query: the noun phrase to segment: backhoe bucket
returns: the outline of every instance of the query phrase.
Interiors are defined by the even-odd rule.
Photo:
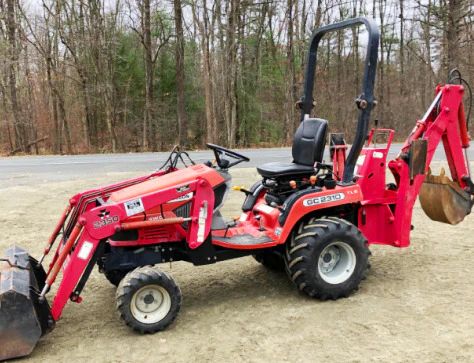
[[[442,167],[440,175],[432,175],[430,170],[422,186],[419,197],[422,208],[429,218],[433,220],[454,225],[460,222],[471,212],[472,204],[471,196],[459,186],[457,182],[453,181],[445,175],[445,171]]]
[[[40,291],[44,286],[46,275],[41,265],[25,251],[14,245],[7,250],[4,258],[0,259],[0,360],[4,360],[27,355],[31,353],[40,337],[53,328],[54,323],[47,300],[40,301],[39,297]]]

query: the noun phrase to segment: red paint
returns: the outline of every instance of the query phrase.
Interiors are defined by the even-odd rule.
[[[399,247],[409,246],[413,206],[426,175],[417,175],[410,181],[408,164],[404,155],[408,153],[414,140],[422,138],[427,139],[428,149],[425,171],[427,171],[437,146],[442,141],[452,176],[463,187],[467,187],[463,177],[468,175],[466,161],[462,149],[468,147],[470,138],[465,127],[465,117],[462,103],[463,87],[458,85],[437,86],[437,91],[440,95],[440,114],[433,112],[422,120],[418,120],[415,127],[403,145],[401,155],[387,163],[388,153],[395,131],[387,129],[375,129],[370,132],[367,144],[361,152],[355,173],[356,183],[348,185],[337,185],[335,189],[310,189],[290,206],[268,206],[265,201],[263,188],[253,209],[243,214],[235,226],[225,229],[212,231],[212,243],[223,248],[236,249],[252,249],[265,248],[286,243],[294,228],[304,219],[316,213],[323,214],[326,209],[343,205],[348,209],[356,212],[357,225],[370,244],[383,244]],[[52,305],[52,313],[55,320],[59,319],[64,306],[69,299],[100,241],[107,239],[112,246],[136,246],[185,241],[191,249],[197,249],[210,234],[214,204],[214,193],[213,188],[225,181],[217,171],[204,165],[196,165],[185,169],[161,171],[152,174],[80,193],[70,198],[70,205],[63,214],[47,245],[48,252],[60,229],[66,228],[67,243],[58,243],[48,274],[48,281],[53,283],[59,269],[63,267],[63,276]],[[345,156],[345,146],[336,147],[333,157],[335,176],[338,181],[342,175]],[[138,239],[134,241],[115,241],[110,238],[123,227],[138,228]],[[231,244],[230,237],[250,235],[256,238],[266,238],[269,242],[243,245]],[[190,218],[187,229],[178,223],[183,221],[175,214],[176,208],[190,202]],[[386,177],[387,164],[397,184],[392,188],[387,188]],[[137,213],[129,216],[131,209],[125,207],[128,201],[139,199]],[[387,143],[380,145],[374,144],[376,134],[387,134]],[[280,226],[280,216],[283,211],[288,214],[284,224]],[[98,206],[98,198],[106,203]],[[73,297],[75,301],[80,302],[81,297]],[[181,200],[190,194],[189,199]],[[314,184],[314,178],[309,181]]]
[[[333,174],[335,179],[339,181],[343,179],[342,178],[344,172],[344,168],[346,160],[346,155],[347,145],[334,145],[330,147],[334,150],[332,158],[333,166]]]
[[[217,173],[214,169],[208,167],[203,164],[198,164],[161,176],[158,178],[152,178],[146,181],[115,192],[110,196],[110,200],[116,202],[124,201],[139,197],[165,188],[174,187],[192,180],[196,180],[198,177],[207,180],[211,185],[213,187],[225,181],[224,180],[221,175]]]
[[[293,206],[287,218],[284,226],[278,240],[279,243],[285,243],[289,235],[295,226],[305,217],[319,210],[325,209],[341,205],[350,204],[356,204],[362,200],[362,193],[359,185],[355,184],[347,186],[338,186],[334,189],[324,189],[320,192],[316,192],[302,196]],[[315,198],[327,197],[340,194],[343,195],[343,199],[339,199],[330,201],[323,201],[318,204],[314,204],[310,206],[305,205],[305,201]]]
[[[389,162],[388,166],[394,177],[397,185],[396,190],[392,191],[385,188],[385,168],[378,167],[379,161],[373,159],[374,148],[369,146],[363,149],[361,155],[366,155],[365,161],[359,169],[360,178],[357,182],[361,187],[364,196],[359,213],[359,227],[371,244],[386,244],[398,247],[409,247],[413,207],[426,175],[417,175],[410,181],[408,163],[400,156]],[[462,86],[456,85],[437,86],[437,92],[441,92],[440,108],[441,112],[436,116],[434,111],[424,120],[419,120],[403,146],[402,153],[408,153],[412,142],[417,139],[426,139],[428,144],[425,172],[427,172],[437,146],[442,140],[452,177],[463,187],[467,186],[461,177],[468,175],[466,160],[462,151],[462,146],[469,147],[467,130],[460,130],[459,125],[466,122],[462,118]],[[388,151],[388,147],[379,151],[384,154],[384,164]]]
[[[70,255],[69,261],[65,266],[63,272],[63,277],[55,296],[51,306],[51,312],[54,319],[57,320],[60,318],[62,311],[64,307],[71,295],[82,274],[87,266],[89,259],[95,251],[99,243],[99,240],[93,238],[84,230],[79,239],[75,248]],[[85,259],[79,258],[78,255],[85,242],[93,244],[88,256],[89,258]]]

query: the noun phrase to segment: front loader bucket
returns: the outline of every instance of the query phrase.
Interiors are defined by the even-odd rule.
[[[460,222],[471,212],[472,204],[471,196],[459,186],[457,182],[453,181],[445,175],[445,171],[442,167],[440,175],[433,175],[429,172],[422,186],[420,193],[420,201],[422,208],[429,218],[433,220],[454,225]]]
[[[40,337],[53,328],[54,321],[51,315],[49,306],[46,300],[40,301],[39,294],[44,285],[46,275],[43,269],[36,260],[29,256],[27,252],[16,245],[6,250],[5,258],[0,259],[0,361],[12,358],[24,356],[31,353]]]

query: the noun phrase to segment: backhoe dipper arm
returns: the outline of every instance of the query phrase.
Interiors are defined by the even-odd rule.
[[[463,111],[463,105],[462,101],[464,90],[463,86],[450,84],[437,87],[435,99],[430,107],[421,120],[418,121],[402,148],[400,155],[389,163],[389,167],[393,174],[398,185],[395,217],[396,229],[398,236],[396,246],[405,247],[409,245],[409,236],[411,228],[412,212],[414,204],[427,177],[434,154],[440,142],[442,141],[453,180],[459,187],[461,194],[453,193],[457,199],[462,193],[467,204],[464,208],[465,213],[469,213],[472,206],[471,196],[474,192],[470,186],[472,184],[469,173],[467,156],[463,153],[463,148],[469,147],[469,137],[467,133],[467,128],[462,126],[466,123]],[[418,173],[410,173],[409,157],[414,151],[414,146],[416,142],[426,143],[426,156],[422,170]],[[461,215],[459,220],[448,220],[434,219],[442,222],[454,224],[459,222],[465,216]],[[449,207],[432,202],[433,208],[442,208]]]
[[[342,183],[351,183],[353,180],[353,175],[356,162],[367,136],[370,114],[375,104],[373,91],[376,73],[377,58],[379,39],[379,31],[377,25],[374,20],[370,18],[360,17],[325,26],[320,28],[313,33],[310,42],[310,46],[307,58],[307,63],[305,73],[304,93],[300,104],[301,110],[301,121],[308,117],[311,111],[314,106],[313,101],[313,94],[314,80],[317,61],[317,52],[320,41],[325,34],[364,24],[368,32],[368,44],[363,77],[362,92],[356,100],[356,104],[360,111],[359,113],[355,137],[345,164]]]
[[[399,156],[407,155],[411,152],[413,141],[422,139],[427,141],[427,151],[425,169],[426,173],[428,170],[439,142],[442,141],[453,180],[458,182],[463,189],[469,188],[470,194],[474,193],[474,190],[470,190],[470,183],[469,162],[465,153],[463,154],[462,149],[468,149],[470,138],[467,130],[466,121],[462,99],[464,92],[464,87],[461,85],[454,85],[448,84],[444,86],[438,86],[436,90],[436,96],[433,102],[421,120],[417,121],[416,125],[412,132],[405,142]]]

